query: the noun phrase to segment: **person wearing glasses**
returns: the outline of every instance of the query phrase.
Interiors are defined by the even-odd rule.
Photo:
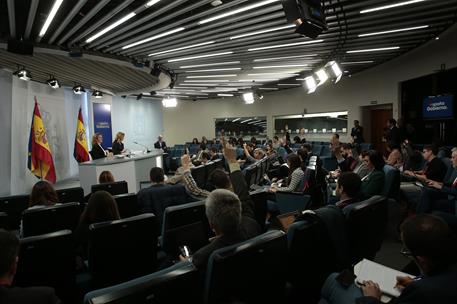
[[[400,296],[392,299],[389,303],[394,304],[433,304],[437,303],[444,304],[457,303],[457,234],[440,218],[433,215],[423,214],[408,219],[401,225],[401,235],[403,246],[401,253],[414,261],[420,270],[421,274],[414,278],[408,276],[404,277],[397,277],[395,288],[400,291]],[[378,282],[368,281],[363,282],[363,286],[359,287],[353,284],[346,288],[337,281],[338,274],[334,273],[328,277],[322,289],[322,298],[319,304],[344,304],[348,303],[361,304],[381,304],[381,292]]]

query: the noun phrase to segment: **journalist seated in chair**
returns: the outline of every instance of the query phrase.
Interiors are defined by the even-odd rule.
[[[447,172],[447,168],[445,164],[441,159],[437,157],[438,149],[435,145],[426,145],[423,149],[423,158],[427,163],[424,169],[419,171],[413,171],[407,170],[403,172],[403,175],[409,178],[411,182],[407,183],[402,183],[401,188],[401,192],[407,203],[414,209],[417,207],[416,205],[420,198],[421,193],[421,189],[418,185],[418,183],[425,185],[431,181],[442,183]]]
[[[44,181],[38,181],[33,187],[30,195],[29,202],[29,206],[27,210],[38,209],[58,205],[58,197],[57,193],[52,185],[48,182],[43,180]],[[20,234],[22,237],[22,221],[21,219],[20,230]]]
[[[115,182],[115,179],[113,175],[110,171],[102,171],[99,176],[99,184],[107,183],[111,183]]]
[[[336,206],[342,209],[347,206],[354,203],[358,202],[359,200],[360,191],[362,182],[360,177],[356,174],[352,172],[343,172],[340,176],[337,182],[337,186],[335,192],[336,196],[338,200],[335,205]]]
[[[182,183],[185,187],[189,195],[198,199],[202,199],[206,198],[210,193],[206,190],[199,188],[197,184],[192,176],[191,171],[192,164],[189,155],[186,154],[181,157],[181,162],[182,166],[177,169],[174,176],[168,179],[166,183],[173,185],[175,184]]]
[[[374,195],[379,195],[382,191],[384,186],[385,180],[385,175],[383,169],[385,163],[383,158],[381,154],[377,151],[373,150],[369,150],[362,153],[363,161],[368,168],[369,172],[366,176],[362,178],[361,192],[362,196],[369,198]]]
[[[18,238],[13,234],[2,229],[0,229],[0,303],[11,304],[23,304],[21,303],[35,304],[44,303],[51,304],[62,303],[55,294],[54,289],[49,287],[29,287],[25,288],[17,287],[13,287],[12,285],[17,269],[19,261],[18,257],[20,244]]]
[[[438,209],[444,211],[451,213],[455,213],[455,202],[457,198],[457,148],[453,148],[451,157],[453,169],[452,173],[447,180],[443,182],[431,181],[428,182],[427,187],[422,188],[421,198],[417,207],[416,210],[417,213],[427,213]]]
[[[386,160],[386,164],[396,168],[398,169],[402,169],[404,165],[404,163],[402,151],[400,145],[395,145],[391,144],[393,145],[388,145],[387,150],[388,148],[389,154]]]
[[[87,259],[87,248],[89,233],[89,226],[92,224],[107,221],[118,220],[120,217],[116,202],[111,194],[105,191],[98,191],[92,194],[85,209],[81,215],[79,223],[74,234],[77,247],[77,253],[83,260]],[[80,267],[82,263],[78,263]]]
[[[409,277],[397,277],[397,285],[395,286],[401,293],[399,297],[393,299],[388,303],[397,304],[419,303],[424,304],[447,303],[457,303],[457,236],[442,219],[432,215],[424,214],[407,219],[401,226],[401,236],[403,244],[402,254],[406,255],[415,262],[421,271],[421,275],[414,279]],[[337,274],[332,274],[328,278],[322,289],[323,300],[319,303],[337,304],[341,303],[368,304],[380,304],[381,293],[378,282],[366,281],[361,288],[353,284],[346,288],[336,281]]]
[[[209,244],[196,251],[191,260],[198,270],[204,273],[210,256],[215,250],[242,242],[249,238],[243,231],[243,224],[241,218],[241,203],[236,194],[228,190],[222,189],[218,189],[211,192],[205,202],[206,210],[206,214],[211,228],[214,232],[215,236]],[[180,256],[181,261],[186,257]]]
[[[300,158],[297,154],[290,154],[287,158],[287,162],[289,169],[289,174],[287,180],[287,186],[280,186],[276,184],[272,184],[272,185],[269,191],[274,193],[278,191],[289,192],[299,192],[303,190],[299,188],[302,186],[302,185],[305,174],[302,168],[302,162]]]
[[[221,155],[219,153],[217,148],[216,147],[212,147],[209,152],[211,157],[211,159],[209,160],[214,161],[220,159],[221,159]]]

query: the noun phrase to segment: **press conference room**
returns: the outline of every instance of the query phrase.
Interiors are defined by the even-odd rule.
[[[453,304],[457,302],[457,0],[27,0],[0,0],[0,182],[0,304],[57,304],[274,303],[345,304]]]

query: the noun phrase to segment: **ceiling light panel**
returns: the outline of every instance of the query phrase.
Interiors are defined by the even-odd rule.
[[[321,43],[325,40],[319,39],[315,40],[312,40],[294,43],[282,44],[269,46],[254,48],[248,49],[248,53],[249,52],[264,50],[279,48],[290,47],[302,45],[314,44],[319,43]]]
[[[208,75],[190,76],[186,76],[186,78],[190,79],[207,78],[223,78],[232,77],[236,77],[239,75],[235,74],[226,74],[222,75]]]
[[[373,52],[383,51],[396,50],[401,48],[398,46],[394,46],[396,47],[392,47],[376,48],[368,49],[352,50],[345,52],[348,53],[356,53]]]
[[[297,59],[309,57],[314,57],[318,55],[316,54],[310,54],[308,55],[304,55],[290,56],[280,57],[266,58],[254,59],[253,62],[263,62],[274,61],[292,59]]]
[[[39,37],[43,37],[46,33],[55,16],[61,5],[63,1],[64,0],[55,0],[55,1],[50,11],[46,20],[41,29],[39,33]]]
[[[276,2],[279,2],[279,0],[267,0],[265,1],[261,1],[254,4],[250,5],[237,9],[228,11],[229,12],[224,13],[205,19],[201,20],[198,22],[200,25],[204,24],[230,16],[250,10],[263,6]]]
[[[147,55],[150,57],[168,53],[175,52],[188,49],[194,48],[211,44],[215,43],[215,41],[210,41],[201,43],[198,44],[190,45],[173,49],[168,50],[154,53]]]
[[[417,3],[427,1],[425,0],[412,0],[410,1],[405,1],[399,2],[392,4],[382,6],[371,8],[364,10],[360,11],[361,14],[374,12],[377,11],[389,9]]]
[[[277,27],[264,30],[252,32],[244,34],[234,36],[230,37],[230,40],[233,40],[246,37],[272,32],[286,29],[295,28],[295,26],[294,24],[290,24],[285,26]]]
[[[308,65],[306,64],[299,64],[297,65],[284,65],[266,66],[254,66],[253,69],[267,69],[284,68],[301,68],[308,67]]]
[[[195,56],[187,57],[172,59],[168,60],[169,63],[183,61],[191,60],[196,59],[207,58],[221,56],[233,54],[232,50],[227,52],[216,53],[208,54],[207,54]]]
[[[359,34],[358,37],[364,37],[380,35],[394,33],[409,31],[427,28],[430,26],[428,25],[424,25],[422,26],[410,27],[406,28],[390,30],[385,31],[375,32],[363,34]]]
[[[86,43],[90,43],[91,42],[110,31],[120,25],[124,23],[135,16],[136,16],[136,13],[135,12],[131,12],[131,13],[125,16],[107,27],[100,31],[94,35],[90,37],[86,40]]]
[[[123,46],[122,49],[127,49],[138,45],[143,44],[150,41],[156,40],[160,38],[168,36],[178,32],[186,30],[185,29],[185,27],[180,27],[175,29],[161,33],[162,34],[155,35],[139,41]]]
[[[179,68],[182,69],[206,67],[214,66],[229,65],[240,64],[240,61],[229,61],[231,62],[227,62],[211,63],[195,65],[180,66]]]
[[[185,73],[196,73],[209,72],[213,72],[230,71],[237,71],[242,69],[240,68],[222,68],[220,69],[215,69],[197,70],[193,70],[185,71]]]

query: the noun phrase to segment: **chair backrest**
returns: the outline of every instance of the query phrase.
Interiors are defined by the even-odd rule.
[[[212,161],[210,162],[208,162],[205,166],[205,183],[204,188],[207,189],[207,186],[209,177],[216,168],[217,170],[217,163]]]
[[[140,209],[139,211],[138,203],[137,194],[133,193],[127,193],[129,194],[125,194],[115,195],[114,198],[116,202],[119,212],[120,216],[122,219],[138,215],[140,214]]]
[[[75,188],[71,188],[56,190],[56,191],[58,195],[59,202],[62,203],[75,202],[84,203],[84,192],[83,188],[79,187],[73,187]]]
[[[67,230],[74,231],[78,224],[81,212],[80,203],[73,202],[71,203],[62,204],[36,209],[29,209],[24,212],[22,218],[22,232],[24,237],[43,234],[63,230]]]
[[[7,225],[8,216],[7,215],[5,212],[0,212],[0,229],[6,229]]]
[[[323,147],[324,146],[320,145],[315,144],[314,146],[313,144],[312,150],[312,154],[318,156],[320,156],[323,149]]]
[[[216,168],[220,169],[224,169],[225,167],[225,159],[221,159],[223,158],[212,161],[216,164]],[[208,176],[209,178],[209,175]]]
[[[185,187],[181,184],[176,185],[152,186],[148,188],[140,190],[137,195],[139,208],[141,213],[154,213],[157,217],[158,225],[158,229],[162,226],[163,214],[166,208],[172,206],[184,204],[188,202],[188,196]]]
[[[290,213],[295,211],[301,212],[309,208],[311,201],[311,196],[300,193],[283,192],[277,191],[275,197],[276,195],[276,201],[280,214]]]
[[[27,209],[29,205],[29,195],[19,195],[15,196],[4,197],[0,198],[0,212],[5,212],[8,217],[6,225],[6,230],[19,230],[23,211]]]
[[[14,281],[14,286],[28,287],[31,286],[47,286],[54,287],[58,296],[64,301],[71,299],[72,292],[75,285],[75,261],[72,232],[68,230],[55,232],[31,237],[24,238],[20,240],[20,247],[18,269]]]
[[[191,174],[196,183],[198,187],[202,189],[206,186],[206,182],[207,178],[205,165],[201,165],[199,166],[198,166],[191,168]]]
[[[180,303],[197,303],[199,300],[199,280],[198,273],[192,263],[188,261],[176,264],[170,267],[154,273],[124,283],[98,290],[95,290],[85,295],[84,304],[128,304],[132,303],[139,304],[157,304]]]
[[[351,254],[351,261],[353,265],[364,258],[373,260],[376,254],[379,250],[383,241],[385,229],[387,224],[388,214],[388,202],[386,197],[380,196],[374,196],[369,199],[358,203],[350,204],[342,210],[346,217],[346,229],[348,237],[347,237]]]
[[[306,294],[310,299],[314,300],[319,299],[321,288],[330,273],[340,271],[349,266],[349,256],[347,246],[345,228],[345,218],[340,209],[334,206],[327,206],[311,212],[307,212],[299,217],[297,221],[289,226],[287,234],[288,238],[289,258],[288,256],[289,279],[294,289],[301,294]]]
[[[89,230],[88,256],[89,266],[93,287],[98,288],[109,286],[123,282],[154,272],[157,266],[157,241],[158,233],[156,216],[152,214],[144,214],[126,219],[100,223],[90,225]]]
[[[205,211],[205,201],[199,201],[176,206],[169,207],[165,209],[162,230],[162,248],[169,256],[176,257],[180,254],[179,247],[182,246],[188,246],[191,252],[195,252],[202,247],[208,244],[208,239],[213,235],[208,222]]]
[[[128,183],[125,181],[117,181],[119,182],[108,183],[104,183],[100,184],[92,185],[91,190],[92,193],[103,190],[108,192],[113,195],[116,195],[128,193]]]
[[[447,171],[445,176],[444,181],[448,181],[451,177],[453,173],[454,169],[453,165],[452,167],[452,162],[450,158],[444,157],[445,158],[441,158],[441,159],[446,166],[447,167]]]
[[[254,204],[253,208],[256,220],[260,226],[262,231],[265,231],[265,226],[268,209],[267,204],[268,192],[261,190],[259,191],[255,191],[250,193],[250,197]]]
[[[321,152],[319,156],[326,156],[328,157],[332,155],[329,145],[323,145],[322,148]]]
[[[287,244],[286,235],[281,231],[277,230],[273,230],[241,243],[214,251],[209,258],[206,274],[204,293],[204,303],[217,303],[234,301],[240,301],[248,303],[280,303],[284,296],[286,277],[286,267],[284,266],[287,256]]]
[[[395,198],[399,195],[401,179],[399,170],[389,165],[385,165],[383,169],[383,170],[385,174],[385,180],[383,189],[381,194],[386,197],[389,198]]]

